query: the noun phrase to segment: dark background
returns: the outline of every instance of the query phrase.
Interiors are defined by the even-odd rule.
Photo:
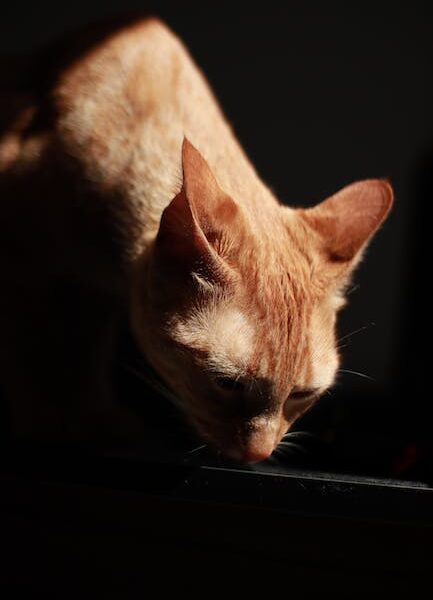
[[[11,2],[2,11],[0,26],[0,53],[29,52],[73,27],[111,15],[157,13],[180,35],[211,83],[240,140],[261,175],[285,204],[305,206],[314,204],[354,180],[373,177],[388,177],[395,187],[396,201],[393,213],[370,247],[365,260],[357,272],[349,305],[340,319],[340,335],[363,329],[347,340],[342,368],[363,373],[372,379],[342,373],[333,395],[324,397],[316,411],[307,417],[306,425],[339,430],[344,449],[367,470],[379,464],[390,448],[425,445],[430,438],[427,367],[429,308],[425,286],[429,276],[425,256],[428,220],[425,214],[432,197],[433,141],[433,87],[432,82],[433,22],[427,2],[387,3],[280,2],[255,3],[168,1],[155,2],[77,0],[73,3]],[[426,339],[427,350],[419,344]]]

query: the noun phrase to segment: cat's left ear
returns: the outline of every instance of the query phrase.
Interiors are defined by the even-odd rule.
[[[393,201],[393,191],[391,186],[386,180],[366,180],[351,184],[313,208],[299,211],[302,217],[317,234],[319,249],[328,264],[337,267],[341,267],[345,270],[355,265],[361,256],[364,248],[386,218],[391,208]]]

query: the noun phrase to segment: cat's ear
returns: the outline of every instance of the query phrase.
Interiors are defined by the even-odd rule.
[[[173,269],[179,269],[183,272],[197,270],[216,275],[222,270],[226,254],[232,245],[233,234],[237,229],[236,223],[239,219],[239,209],[232,199],[221,190],[207,162],[188,140],[184,139],[182,147],[182,161],[183,181],[181,190],[163,211],[155,244],[155,248],[158,258]]]
[[[386,180],[366,180],[349,185],[318,205],[310,209],[300,211],[302,216],[318,235],[320,249],[327,262],[336,265],[355,265],[366,245],[385,219],[389,212],[393,202],[393,191],[391,186]]]

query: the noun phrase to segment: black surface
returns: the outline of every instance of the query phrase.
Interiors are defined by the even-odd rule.
[[[0,589],[66,598],[95,593],[100,597],[136,598],[143,595],[199,591],[207,584],[206,598],[219,591],[240,589],[245,593],[284,591],[290,583],[291,592],[302,592],[301,598],[350,589],[350,597],[383,593],[418,593],[430,582],[433,553],[432,489],[420,484],[340,476],[296,470],[278,474],[210,467],[196,467],[67,454],[64,449],[48,453],[36,448],[16,449],[13,454],[3,455],[0,471],[0,547],[4,557],[0,571]]]
[[[384,522],[417,522],[433,526],[433,489],[427,483],[331,473],[293,468],[264,463],[250,466],[189,465],[174,461],[157,462],[135,457],[104,456],[77,452],[77,448],[47,447],[19,445],[4,452],[0,465],[1,476],[37,482],[42,481],[60,485],[81,485],[149,494],[153,496],[218,504],[260,507],[270,510],[281,510],[298,515],[343,518],[372,519]]]

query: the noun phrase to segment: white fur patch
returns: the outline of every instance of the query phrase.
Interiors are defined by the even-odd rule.
[[[302,382],[303,386],[309,389],[318,389],[323,390],[329,387],[334,381],[338,365],[338,355],[335,349],[334,335],[333,335],[335,315],[335,308],[331,299],[328,306],[323,306],[313,311],[310,328],[310,342],[309,373],[308,380]]]
[[[333,352],[329,352],[313,360],[312,366],[313,366],[311,379],[306,387],[310,389],[325,389],[331,386],[334,381],[338,364],[337,354]]]
[[[178,322],[175,327],[175,337],[182,343],[197,349],[203,350],[207,353],[209,369],[229,375],[237,375],[246,369],[253,349],[254,328],[243,313],[239,309],[226,304],[223,300],[217,303],[198,310],[186,321]]]

